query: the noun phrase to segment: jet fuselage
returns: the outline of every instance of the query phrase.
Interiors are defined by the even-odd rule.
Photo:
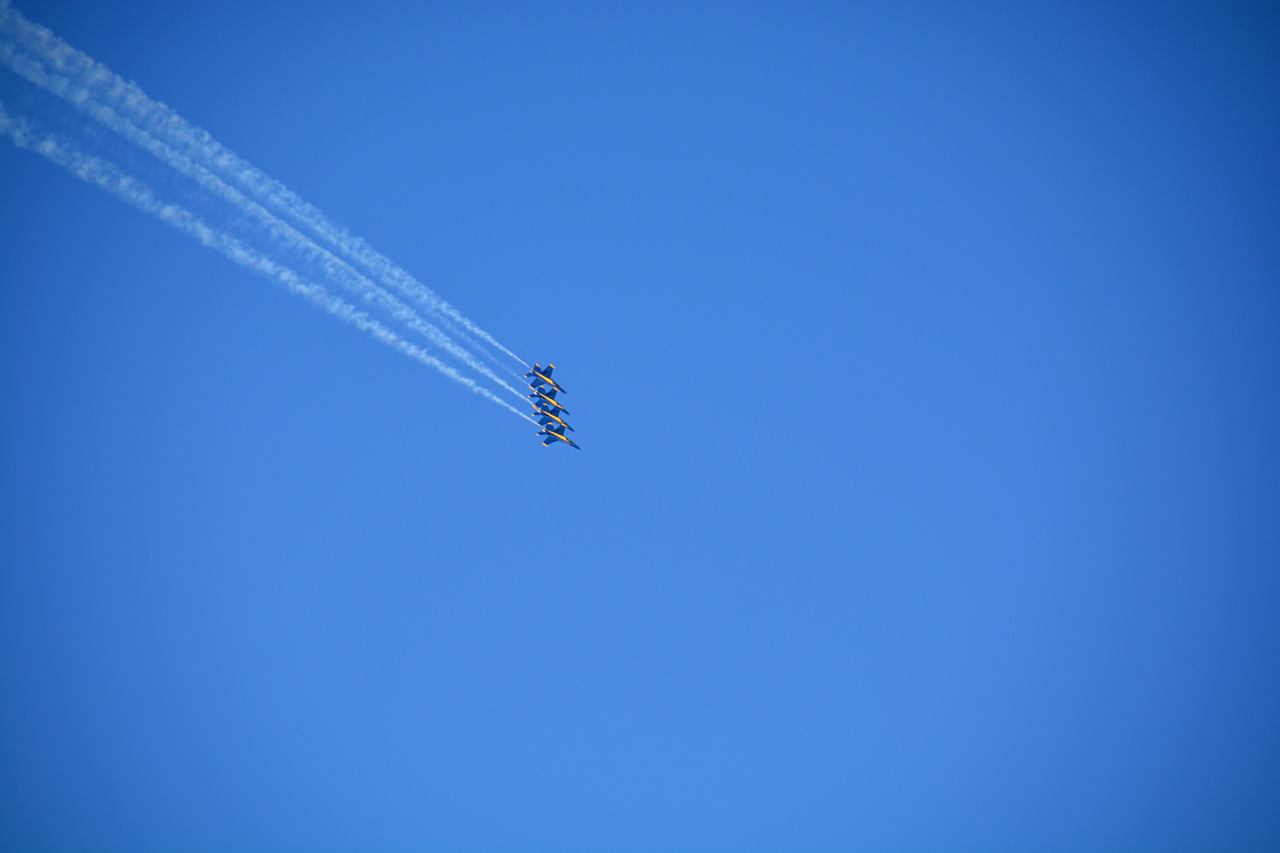
[[[543,409],[535,409],[535,412],[542,417],[548,419],[540,422],[545,426],[552,420],[564,427],[572,431],[577,431],[561,418],[554,413]]]
[[[536,397],[541,399],[534,399],[534,406],[549,406],[566,413],[571,414],[567,410],[552,397],[534,387],[533,393],[527,396],[531,399]]]
[[[544,446],[550,446],[551,439],[558,439],[577,449],[582,449],[576,443],[564,436],[562,432],[556,431],[548,428],[539,432],[537,435],[546,437],[543,442]]]

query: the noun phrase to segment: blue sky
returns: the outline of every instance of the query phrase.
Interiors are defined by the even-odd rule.
[[[1280,535],[1280,158],[1280,16],[1266,5],[552,5],[31,3],[16,8],[162,101],[370,242],[527,360],[556,363],[582,451],[539,446],[533,427],[6,141],[0,149],[0,847],[57,850],[1266,850],[1280,845]],[[0,100],[18,91],[12,73],[0,69]]]

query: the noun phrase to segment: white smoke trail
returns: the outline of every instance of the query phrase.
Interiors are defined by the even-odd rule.
[[[0,101],[0,134],[7,135],[17,147],[35,151],[88,183],[104,190],[138,209],[159,219],[233,261],[269,279],[421,363],[434,368],[449,378],[531,422],[530,418],[456,370],[400,336],[369,315],[330,293],[323,286],[305,279],[289,268],[261,254],[225,232],[211,227],[180,205],[162,202],[149,187],[106,160],[81,151],[72,143],[40,129],[34,122],[22,116],[12,116]]]
[[[461,326],[469,332],[527,367],[526,363],[401,268],[363,241],[329,220],[322,212],[218,143],[207,132],[185,120],[166,105],[148,98],[138,87],[115,74],[110,69],[66,44],[45,28],[33,24],[8,6],[8,0],[0,0],[0,32],[4,32],[58,73],[73,81],[103,105],[114,109],[144,131],[171,144],[208,168],[241,185],[257,198],[312,230],[348,257],[369,268],[381,281]]]
[[[412,309],[326,250],[213,174],[122,117],[113,109],[98,102],[90,91],[64,75],[49,72],[41,63],[6,41],[0,41],[0,61],[15,73],[42,89],[65,100],[79,111],[114,131],[122,137],[198,183],[203,188],[235,206],[264,229],[265,234],[278,244],[297,252],[322,269],[327,277],[368,302],[379,306],[405,325],[515,396],[523,395],[432,325],[422,320]]]

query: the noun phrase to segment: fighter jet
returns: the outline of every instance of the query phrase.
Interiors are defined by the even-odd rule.
[[[535,408],[535,414],[538,418],[538,422],[545,427],[553,423],[557,423],[561,426],[571,431],[577,431],[556,414],[550,411]]]
[[[536,435],[545,437],[542,442],[546,446],[550,446],[557,440],[566,442],[571,446],[577,449],[581,449],[578,445],[564,435],[564,428],[547,426]]]
[[[546,387],[564,393],[564,389],[554,380],[550,377],[555,366],[550,364],[545,368],[540,367],[536,362],[533,369],[523,375],[527,378],[533,377],[530,384],[535,390],[541,387]]]
[[[552,389],[542,390],[535,387],[532,393],[526,396],[532,400],[532,404],[536,407],[543,410],[550,410],[569,414],[568,410],[566,409],[555,400],[556,390]]]

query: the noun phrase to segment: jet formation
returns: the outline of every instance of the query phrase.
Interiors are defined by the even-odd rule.
[[[575,431],[562,417],[570,413],[556,399],[557,393],[565,393],[563,388],[551,377],[555,366],[550,364],[544,368],[536,363],[533,368],[523,376],[530,379],[531,394],[527,395],[534,408],[534,414],[538,423],[544,428],[536,434],[543,439],[542,444],[547,447],[557,442],[563,442],[577,449],[582,449],[565,435],[566,430]]]

